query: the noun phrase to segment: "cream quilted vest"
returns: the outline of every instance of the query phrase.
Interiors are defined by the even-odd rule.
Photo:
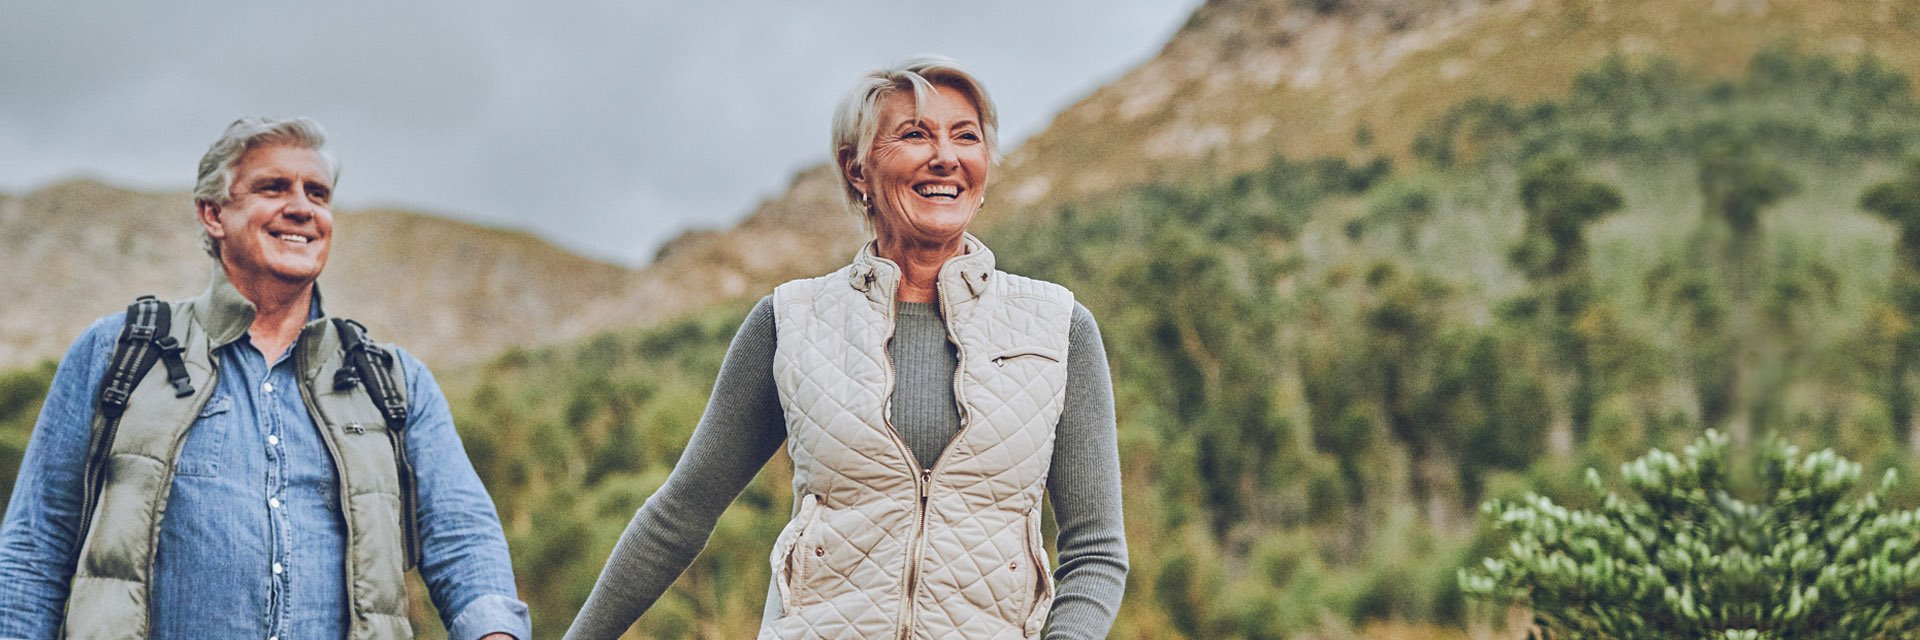
[[[1074,305],[1071,293],[1057,285],[995,271],[991,251],[969,234],[966,254],[947,261],[938,275],[939,298],[949,337],[959,348],[954,388],[962,427],[932,468],[922,469],[887,417],[895,376],[886,348],[894,330],[895,296],[901,273],[898,266],[863,249],[851,265],[826,276],[786,283],[774,291],[777,338],[774,373],[788,428],[788,450],[794,465],[795,515],[779,536],[772,553],[774,596],[759,638],[889,638],[908,639],[1038,638],[1054,592],[1040,533],[1040,511],[1067,374],[1068,332]]]

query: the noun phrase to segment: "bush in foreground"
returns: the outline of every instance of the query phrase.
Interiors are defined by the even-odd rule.
[[[1534,638],[1671,638],[1852,640],[1920,637],[1920,565],[1920,510],[1885,510],[1881,504],[1894,479],[1890,470],[1877,491],[1854,499],[1863,467],[1828,450],[1806,455],[1781,442],[1769,446],[1761,453],[1755,490],[1742,491],[1729,463],[1728,438],[1711,430],[1677,456],[1657,449],[1621,468],[1631,499],[1603,489],[1598,473],[1589,469],[1588,483],[1602,504],[1597,510],[1573,510],[1531,493],[1520,502],[1489,501],[1482,509],[1511,539],[1505,553],[1459,573],[1461,589],[1480,600],[1531,608],[1535,621]]]

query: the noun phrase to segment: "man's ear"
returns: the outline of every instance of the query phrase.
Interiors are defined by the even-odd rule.
[[[196,205],[196,217],[206,231],[207,235],[217,241],[224,238],[224,229],[218,217],[221,211],[220,205],[207,200],[197,200]]]

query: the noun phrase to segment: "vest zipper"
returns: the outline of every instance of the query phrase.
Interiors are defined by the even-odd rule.
[[[944,328],[956,351],[956,364],[953,380],[956,408],[959,415],[960,427],[931,467],[923,468],[891,421],[891,404],[897,381],[896,367],[890,347],[897,330],[897,289],[889,296],[887,337],[882,349],[887,367],[887,387],[881,416],[915,476],[918,496],[914,532],[906,575],[902,585],[902,610],[899,640],[911,640],[914,623],[919,571],[923,553],[931,486],[935,472],[970,426],[969,413],[962,391],[962,374],[965,364],[965,349],[954,330],[952,313],[949,303],[953,297],[945,291],[944,280],[936,280],[936,287]]]
[[[955,346],[956,364],[952,383],[955,402],[960,424],[960,429],[949,443],[948,448],[960,440],[959,436],[970,424],[969,407],[965,401],[961,382],[966,360],[966,349],[955,331],[953,323],[954,316],[948,304],[952,297],[944,291],[939,291],[942,316],[942,324],[950,341]],[[944,450],[940,459],[946,459]],[[935,288],[939,290],[939,283]],[[939,465],[937,460],[935,466]]]
[[[966,360],[965,348],[955,332],[953,324],[954,317],[949,303],[954,297],[944,290],[944,279],[936,283],[944,329],[956,352],[956,365],[952,383],[960,427],[931,467],[921,470],[918,479],[919,502],[917,506],[915,535],[909,562],[905,593],[904,616],[899,640],[910,640],[914,622],[918,573],[923,554],[931,487],[934,473],[942,462],[948,459],[951,449],[959,443],[970,424],[969,411],[962,392],[962,375]],[[893,383],[891,353],[889,348],[889,380],[888,401],[890,406]],[[918,467],[918,462],[908,450],[908,460]],[[890,329],[889,343],[893,337]],[[904,448],[904,439],[900,443]]]
[[[924,544],[930,488],[932,480],[933,469],[923,469],[917,478],[919,499],[916,517],[915,533],[906,581],[908,585],[905,604],[906,615],[901,631],[901,640],[909,640],[914,624],[914,616],[917,610],[916,596],[918,575]]]
[[[931,471],[921,469],[919,463],[891,420],[891,407],[897,380],[897,368],[890,348],[897,329],[897,291],[883,291],[887,296],[887,328],[882,350],[886,367],[887,384],[882,407],[882,421],[917,481],[930,478]],[[916,586],[919,548],[925,523],[925,512],[927,489],[926,482],[919,482],[917,488],[921,499],[917,508],[916,523],[908,568],[901,585],[902,601],[900,620],[900,638],[905,639],[910,637],[912,627],[913,597]]]

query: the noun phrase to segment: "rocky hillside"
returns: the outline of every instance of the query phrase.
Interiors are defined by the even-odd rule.
[[[330,311],[365,321],[381,339],[395,340],[434,364],[468,364],[491,355],[507,344],[554,341],[578,336],[553,330],[571,321],[578,310],[624,285],[634,275],[629,269],[580,257],[524,234],[398,211],[339,212],[336,219],[336,246],[322,284]],[[142,292],[181,298],[203,290],[213,264],[199,248],[188,195],[134,192],[89,181],[69,181],[0,200],[0,266],[8,275],[0,284],[0,369],[56,357],[94,318],[118,310]]]
[[[1630,58],[1663,55],[1687,71],[1727,77],[1739,75],[1757,50],[1779,44],[1845,57],[1871,52],[1907,74],[1920,68],[1920,4],[1888,0],[1214,0],[1201,7],[1158,56],[1058,115],[1051,125],[1010,156],[997,191],[1017,212],[1152,180],[1175,179],[1203,172],[1225,175],[1261,166],[1276,152],[1291,156],[1383,154],[1405,159],[1420,128],[1453,104],[1480,94],[1521,100],[1565,95],[1577,73],[1616,53]]]
[[[1415,136],[1448,107],[1475,96],[1493,95],[1522,100],[1566,95],[1576,74],[1613,55],[1669,57],[1686,70],[1733,78],[1761,48],[1783,44],[1842,57],[1871,52],[1907,74],[1920,70],[1920,5],[1887,0],[1215,0],[1202,6],[1156,57],[1060,113],[1046,129],[1012,151],[994,178],[995,196],[982,215],[981,226],[1039,215],[1058,204],[1147,182],[1178,180],[1206,173],[1226,175],[1262,166],[1276,154],[1408,158]],[[838,204],[832,168],[823,163],[800,173],[787,193],[766,202],[740,226],[724,232],[695,232],[674,242],[618,296],[601,300],[578,317],[578,327],[647,324],[722,300],[762,295],[779,281],[832,269],[857,247],[865,232]]]

